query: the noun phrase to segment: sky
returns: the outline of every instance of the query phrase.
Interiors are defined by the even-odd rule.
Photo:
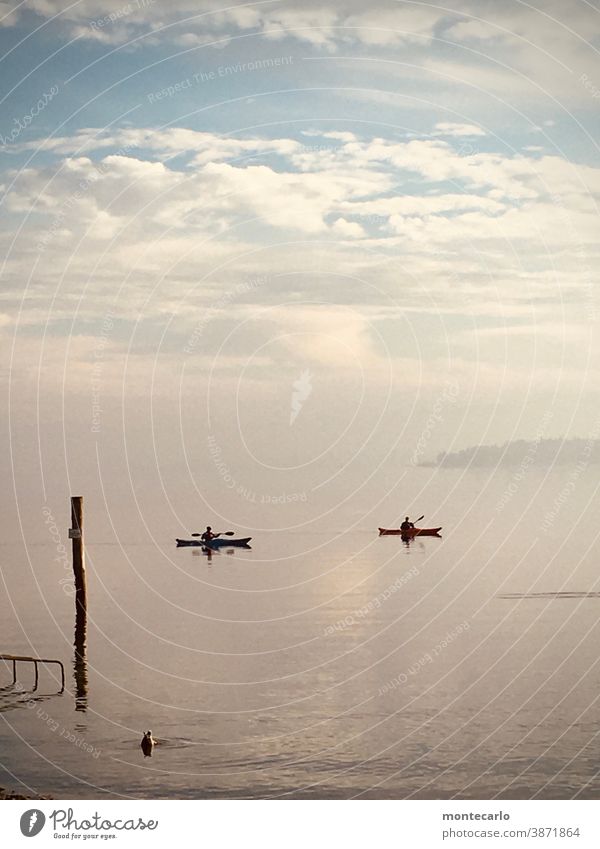
[[[220,517],[265,498],[289,497],[295,511],[308,491],[322,487],[336,505],[380,468],[388,473],[444,452],[520,439],[597,437],[599,430],[598,263],[600,4],[583,0],[403,2],[266,2],[226,5],[198,0],[83,0],[72,2],[29,1],[0,3],[0,329],[3,393],[7,401],[2,469],[14,482],[8,499],[47,501],[51,489],[103,492],[106,478],[122,483],[134,499],[150,489],[161,490],[170,505],[182,481]]]

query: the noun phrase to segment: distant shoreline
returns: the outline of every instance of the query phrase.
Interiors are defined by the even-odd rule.
[[[453,452],[440,452],[435,459],[410,464],[419,468],[456,469],[493,468],[513,469],[517,467],[524,470],[534,465],[545,469],[555,466],[564,466],[580,464],[586,466],[600,463],[600,441],[598,437],[599,425],[588,439],[580,438],[537,438],[533,440],[514,440],[498,445],[477,445]]]

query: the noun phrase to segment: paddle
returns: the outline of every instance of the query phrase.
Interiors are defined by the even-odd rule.
[[[227,531],[225,532],[220,532],[216,534],[213,535],[213,539],[223,535],[230,536],[234,536],[235,532],[231,531]],[[203,535],[200,533],[192,533],[191,536],[194,537],[199,537]]]

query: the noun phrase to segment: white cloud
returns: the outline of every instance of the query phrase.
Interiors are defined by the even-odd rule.
[[[454,24],[446,30],[445,36],[453,40],[481,40],[488,41],[491,39],[515,37],[513,33],[498,25],[483,19],[472,19],[470,20],[462,20]]]
[[[179,353],[197,318],[240,282],[263,275],[265,282],[228,308],[228,320],[245,321],[263,304],[296,304],[311,298],[354,307],[357,313],[347,328],[338,309],[329,337],[324,333],[332,311],[295,313],[298,328],[319,327],[319,342],[312,354],[315,364],[342,365],[344,345],[355,347],[366,369],[381,364],[382,349],[373,348],[370,327],[380,317],[423,313],[467,324],[487,315],[506,319],[514,345],[528,338],[518,323],[534,315],[550,332],[540,331],[540,341],[551,340],[557,299],[589,315],[593,306],[592,280],[598,254],[596,197],[600,194],[600,169],[576,165],[557,157],[481,153],[462,157],[449,142],[427,138],[404,141],[346,133],[307,134],[308,146],[290,138],[237,138],[186,131],[124,130],[106,138],[91,127],[74,140],[56,139],[53,165],[22,170],[5,202],[6,212],[25,221],[23,230],[10,252],[8,234],[0,242],[6,260],[4,277],[16,303],[22,282],[30,277],[38,311],[30,310],[32,332],[47,320],[50,292],[61,292],[52,309],[54,318],[68,319],[84,285],[87,293],[79,308],[81,317],[93,320],[124,286],[123,318],[133,322],[141,315],[147,334],[153,322],[177,316],[171,344]],[[502,334],[484,329],[479,337],[492,361]],[[516,387],[526,378],[515,354],[509,365]],[[271,316],[278,329],[289,329],[284,308]],[[463,342],[465,359],[479,356],[472,343]],[[207,356],[220,339],[207,333],[205,339]],[[251,149],[264,164],[246,164],[245,157]],[[494,365],[487,363],[485,386],[493,384]],[[241,350],[227,360],[228,373],[235,369],[235,356],[248,356]],[[127,156],[113,152],[126,143],[135,143]],[[549,343],[547,376],[556,375]],[[291,344],[307,347],[300,335]],[[176,368],[175,354],[164,368]],[[74,153],[83,141],[85,156]]]
[[[171,127],[166,129],[142,128],[124,128],[110,133],[94,128],[81,129],[72,136],[44,139],[44,150],[62,154],[83,154],[110,148],[132,154],[141,151],[150,152],[163,159],[185,153],[195,157],[193,161],[197,164],[243,157],[247,155],[263,155],[267,153],[277,153],[288,155],[301,148],[300,142],[290,139],[273,139],[253,137],[240,138],[193,130],[181,127]],[[32,141],[18,146],[21,150],[35,150],[39,148],[39,142]]]
[[[436,135],[450,137],[457,137],[468,136],[470,137],[485,136],[486,132],[480,127],[470,124],[465,124],[450,122],[438,122],[435,126],[434,131],[431,135]]]
[[[75,139],[60,138],[53,141],[54,154],[67,155],[58,168],[22,170],[5,204],[12,212],[25,212],[32,208],[57,216],[66,204],[76,225],[99,223],[99,211],[105,216],[102,232],[106,232],[108,217],[131,221],[142,212],[146,227],[150,221],[163,228],[197,227],[202,220],[221,230],[246,216],[273,226],[311,234],[326,233],[331,219],[339,236],[364,238],[369,216],[375,226],[388,221],[392,231],[409,239],[428,237],[435,242],[451,239],[537,239],[542,232],[549,243],[563,244],[577,233],[580,240],[591,240],[596,223],[596,204],[600,198],[600,169],[576,165],[556,156],[535,157],[482,152],[464,156],[445,141],[418,138],[403,143],[382,138],[362,139],[349,132],[307,136],[316,144],[304,145],[291,138],[234,138],[173,128],[162,131],[128,129],[106,136],[93,129],[80,131]],[[407,193],[394,187],[407,178],[416,185]],[[173,166],[169,159],[187,154],[186,163]],[[128,148],[130,155],[118,155],[109,149]],[[456,191],[434,188],[450,182]],[[92,160],[92,155],[105,151],[107,156]],[[88,155],[68,155],[84,149]],[[278,157],[276,168],[269,158]]]
[[[363,228],[355,222],[351,222],[339,217],[333,224],[332,230],[344,238],[357,237],[359,238],[365,235]]]
[[[372,334],[368,332],[370,324],[368,316],[353,309],[333,304],[321,304],[313,306],[276,307],[268,311],[268,315],[280,331],[281,345],[295,357],[308,359],[316,365],[356,371],[362,369],[368,370],[380,367],[382,352],[374,343]]]

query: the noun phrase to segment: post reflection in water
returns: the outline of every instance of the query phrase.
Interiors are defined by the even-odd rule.
[[[75,710],[86,712],[88,704],[88,675],[86,653],[87,619],[87,614],[85,609],[81,605],[76,605],[76,614],[74,638],[74,658],[73,665],[74,669],[75,691]]]

